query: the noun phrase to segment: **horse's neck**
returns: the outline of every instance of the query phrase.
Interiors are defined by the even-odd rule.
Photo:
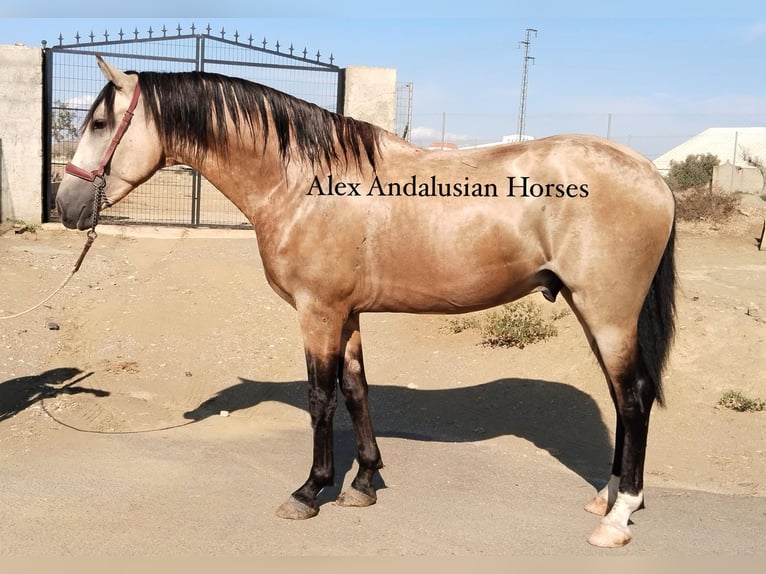
[[[214,186],[239,208],[251,222],[255,225],[260,213],[264,211],[284,208],[296,194],[289,187],[294,186],[300,187],[302,181],[309,177],[310,169],[303,161],[293,159],[289,161],[281,159],[274,138],[269,138],[265,145],[259,141],[249,142],[238,141],[231,145],[227,151],[220,153],[210,150],[200,162],[188,157],[180,163],[187,163],[196,169]]]
[[[288,158],[283,158],[279,152],[277,138],[272,136],[264,143],[257,137],[252,141],[237,140],[231,144],[227,152],[223,153],[208,152],[198,165],[190,164],[197,169],[220,191],[237,206],[256,227],[267,227],[274,218],[275,213],[286,214],[300,210],[305,212],[306,206],[300,207],[300,203],[305,203],[315,177],[323,182],[332,173],[335,181],[361,181],[372,179],[376,174],[366,158],[361,158],[359,166],[351,155],[343,159],[344,152],[339,148],[335,151],[341,158],[334,166],[323,162],[313,164],[294,149]],[[380,153],[407,156],[423,151],[387,132],[383,132],[380,141]],[[314,201],[309,205],[320,204]],[[379,155],[378,162],[383,160]]]

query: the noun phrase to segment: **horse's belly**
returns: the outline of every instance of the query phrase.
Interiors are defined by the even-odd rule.
[[[456,249],[428,258],[419,258],[412,251],[375,268],[377,272],[367,276],[367,290],[371,296],[369,300],[370,310],[389,311],[447,313],[465,312],[494,306],[521,297],[534,290],[539,286],[537,274],[543,262],[532,258],[512,258],[506,254],[499,254],[494,259],[474,252]]]

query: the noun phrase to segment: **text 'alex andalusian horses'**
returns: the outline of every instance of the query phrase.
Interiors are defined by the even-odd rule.
[[[358,473],[338,504],[364,507],[377,501],[371,478],[382,463],[367,405],[368,387],[364,372],[359,317],[362,312],[461,313],[495,306],[538,291],[552,301],[560,292],[575,313],[604,372],[616,411],[616,441],[611,478],[586,509],[604,516],[588,541],[599,546],[622,546],[630,540],[629,517],[643,503],[643,473],[650,411],[655,401],[662,402],[661,376],[674,330],[674,198],[650,161],[629,149],[599,138],[572,135],[467,151],[424,151],[373,125],[338,115],[259,84],[209,73],[124,73],[98,59],[108,81],[84,121],[83,136],[58,190],[57,207],[66,227],[88,229],[99,206],[115,204],[164,165],[187,164],[197,169],[244,213],[255,229],[267,279],[274,290],[297,310],[307,359],[309,408],[314,435],[313,459],[308,479],[276,512],[282,518],[302,519],[317,515],[319,490],[333,483],[333,419],[339,387],[352,418],[358,449]]]

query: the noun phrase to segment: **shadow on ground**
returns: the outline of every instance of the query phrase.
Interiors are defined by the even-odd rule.
[[[610,434],[603,421],[597,405],[590,396],[566,384],[534,379],[501,379],[475,386],[435,390],[414,389],[392,386],[371,386],[369,401],[377,436],[423,441],[456,442],[475,442],[501,436],[513,435],[527,440],[549,453],[596,488],[600,487],[610,468],[612,453]],[[225,410],[232,412],[253,407],[265,401],[277,401],[307,411],[307,381],[265,382],[240,379],[239,383],[223,390],[184,415],[187,419],[199,421]],[[340,398],[336,419],[336,471],[340,477],[351,468],[356,454],[351,423]]]
[[[92,372],[82,375],[81,369],[67,367],[48,370],[38,375],[15,378],[0,383],[0,422],[12,417],[39,401],[62,394],[71,394],[88,393],[98,397],[108,396],[109,392],[101,390],[78,386],[78,383],[91,376]]]

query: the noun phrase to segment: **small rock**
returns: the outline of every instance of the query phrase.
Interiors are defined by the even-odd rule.
[[[219,414],[219,416],[224,417],[228,417],[230,416],[230,412],[227,410],[221,410]]]
[[[193,374],[189,371],[186,371],[185,374],[186,377],[191,377],[192,375]]]
[[[49,321],[47,324],[47,328],[50,330],[59,330],[60,328],[59,324],[53,321]]]
[[[757,318],[761,316],[761,312],[760,308],[756,305],[754,304],[750,304],[747,309],[746,314],[749,316]]]

